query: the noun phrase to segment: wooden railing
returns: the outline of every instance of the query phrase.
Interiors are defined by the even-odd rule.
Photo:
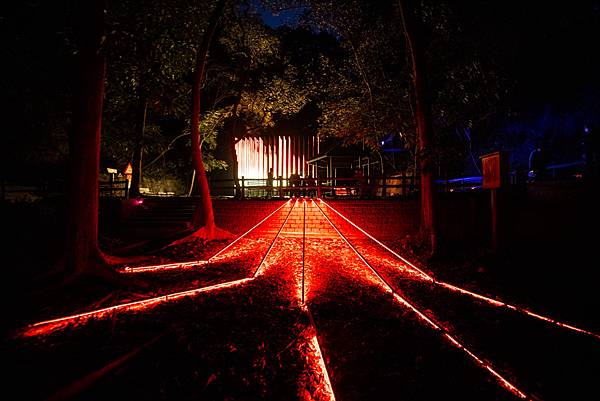
[[[11,182],[0,179],[0,200],[5,201],[32,201],[44,198],[50,195],[65,195],[65,190],[64,183],[60,182],[41,182],[19,183]],[[129,192],[127,181],[103,181],[99,183],[99,195],[102,197],[128,198]]]
[[[215,196],[236,196],[240,198],[280,198],[294,196],[341,197],[363,198],[412,197],[418,192],[419,184],[418,177],[406,175],[401,175],[390,177],[354,177],[346,178],[334,177],[302,178],[295,180],[287,178],[279,177],[272,180],[240,177],[238,190],[233,179],[218,179],[210,180],[211,194]]]
[[[99,191],[100,197],[114,197],[127,199],[129,197],[129,193],[128,180],[122,181],[112,181],[100,182]]]

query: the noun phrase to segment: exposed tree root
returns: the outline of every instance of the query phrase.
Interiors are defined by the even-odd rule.
[[[91,257],[84,268],[73,271],[66,269],[65,261],[61,260],[47,273],[36,278],[38,289],[33,291],[33,296],[43,299],[47,297],[51,298],[68,296],[89,291],[98,292],[98,296],[102,298],[116,291],[123,291],[130,292],[149,288],[149,283],[135,276],[119,274],[114,267],[135,261],[139,261],[141,257],[126,258],[111,256],[101,253],[95,257]]]
[[[236,237],[235,235],[225,230],[215,227],[211,230],[206,227],[203,227],[190,234],[185,237],[175,241],[166,246],[165,248],[176,246],[189,243],[200,239],[205,241],[235,239]]]

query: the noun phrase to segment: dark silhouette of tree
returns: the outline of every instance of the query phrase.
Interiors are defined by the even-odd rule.
[[[98,234],[100,141],[106,63],[104,48],[105,43],[104,22],[104,0],[95,0],[79,4],[77,12],[78,35],[80,42],[78,57],[79,69],[78,83],[75,87],[73,102],[73,119],[70,139],[68,189],[68,218],[66,230],[66,247],[64,257],[64,271],[72,277],[88,274],[105,276],[109,274],[109,270],[104,267],[110,263],[110,259],[99,249]]]
[[[432,139],[433,135],[431,115],[431,102],[427,87],[426,63],[423,45],[421,41],[420,24],[417,14],[418,10],[414,0],[399,0],[399,6],[401,15],[403,31],[406,39],[412,67],[412,78],[415,108],[415,118],[418,141],[419,166],[421,181],[420,201],[421,219],[420,229],[421,235],[429,238],[429,244],[432,254],[436,253],[438,244],[435,214],[433,165],[432,148],[433,143]]]

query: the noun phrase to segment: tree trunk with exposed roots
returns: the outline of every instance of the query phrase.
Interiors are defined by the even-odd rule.
[[[144,284],[140,281],[124,279],[109,266],[140,259],[135,257],[126,259],[104,254],[100,249],[98,236],[100,143],[106,63],[104,49],[104,19],[105,9],[103,0],[90,0],[79,5],[77,18],[80,43],[77,83],[73,99],[73,118],[70,135],[67,205],[68,209],[66,226],[65,247],[62,259],[52,270],[38,278],[62,276],[59,288],[75,283],[77,279],[85,276],[98,278],[117,284]]]
[[[217,229],[214,220],[214,216],[210,194],[210,190],[203,162],[200,138],[201,93],[208,57],[208,51],[217,27],[219,21],[223,13],[225,4],[225,0],[219,0],[213,11],[207,28],[203,36],[203,39],[197,55],[196,67],[194,73],[194,82],[192,92],[191,140],[192,148],[192,160],[194,168],[196,172],[196,182],[198,186],[200,197],[193,216],[192,224],[196,232],[191,235],[212,239],[217,238]]]

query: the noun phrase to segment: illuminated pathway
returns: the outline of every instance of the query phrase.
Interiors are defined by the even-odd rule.
[[[165,393],[165,398],[345,400],[414,399],[513,399],[534,397],[544,399],[585,399],[594,394],[600,353],[599,338],[523,314],[503,303],[439,283],[434,285],[429,274],[394,255],[326,204],[300,199],[285,203],[272,214],[207,261],[137,268],[140,273],[170,283],[159,290],[161,295],[39,323],[25,328],[21,352],[8,357],[15,385],[35,378],[37,386],[28,386],[23,398],[46,398],[61,391],[80,389],[81,364],[89,371],[108,372],[80,391],[87,398],[149,398]],[[179,291],[169,291],[180,274],[194,274],[194,283]],[[50,370],[58,355],[70,368]],[[129,361],[112,374],[109,368],[133,353]]]

